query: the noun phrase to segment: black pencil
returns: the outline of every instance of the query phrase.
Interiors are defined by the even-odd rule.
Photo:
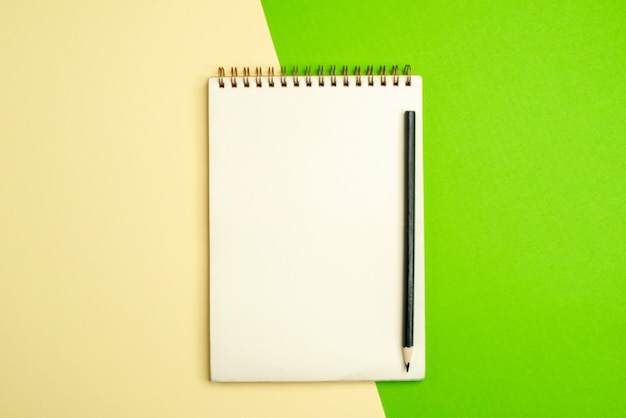
[[[413,342],[414,326],[413,322],[414,312],[414,226],[415,216],[414,212],[415,202],[415,111],[406,111],[404,131],[405,135],[405,212],[404,235],[404,302],[403,347],[403,358],[408,373],[413,349]]]

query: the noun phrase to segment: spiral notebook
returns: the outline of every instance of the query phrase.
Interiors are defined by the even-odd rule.
[[[401,75],[395,66],[388,74],[384,68],[348,75],[346,68],[338,75],[333,67],[328,71],[281,74],[244,69],[227,75],[223,72],[208,81],[209,142],[210,328],[210,365],[212,381],[263,381],[420,380],[425,372],[423,202],[422,173],[422,82],[406,68]],[[416,111],[415,270],[414,351],[408,373],[402,359],[403,290],[403,115],[406,110]]]

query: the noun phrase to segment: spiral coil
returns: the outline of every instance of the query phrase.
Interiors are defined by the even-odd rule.
[[[281,67],[279,77],[275,76],[274,67],[269,67],[265,75],[261,67],[255,67],[254,79],[251,74],[250,67],[243,67],[241,80],[244,88],[250,88],[250,81],[252,77],[256,87],[262,87],[264,77],[267,81],[267,87],[276,87],[275,77],[282,88],[287,86],[288,77],[293,78],[293,87],[301,87],[300,79],[304,78],[302,86],[311,87],[314,83],[313,79],[317,78],[317,85],[323,88],[328,78],[332,87],[337,87],[337,70],[335,65],[329,67],[328,74],[324,70],[324,66],[319,66],[315,77],[311,71],[311,66],[305,66],[304,76],[300,76],[298,66],[293,67],[292,74],[288,75],[286,67]],[[385,65],[379,67],[378,75],[374,73],[374,66],[367,66],[363,75],[360,66],[355,67],[353,76],[357,87],[364,85],[374,86],[377,77],[381,86],[387,86],[387,70]],[[228,79],[230,79],[230,85],[234,88],[239,87],[238,80],[239,76],[237,67],[230,67],[230,76],[227,76],[224,66],[218,68],[218,82],[220,88],[224,88]],[[401,75],[398,66],[391,66],[390,80],[392,86],[400,86],[400,76],[405,76],[405,86],[411,86],[411,66],[406,64]],[[350,75],[348,66],[342,66],[341,73],[344,88],[350,86]]]

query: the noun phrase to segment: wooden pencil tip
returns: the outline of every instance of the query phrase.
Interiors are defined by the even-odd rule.
[[[413,348],[411,347],[404,347],[402,351],[403,351],[403,360],[406,367],[407,373],[409,370],[409,368],[412,355]]]

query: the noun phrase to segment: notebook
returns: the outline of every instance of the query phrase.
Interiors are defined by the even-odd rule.
[[[210,380],[223,382],[385,380],[420,380],[425,372],[423,201],[422,158],[422,80],[407,68],[401,73],[395,68],[352,72],[320,69],[316,75],[307,67],[304,73],[276,74],[272,71],[231,69],[229,76],[221,68],[219,75],[208,80],[209,156],[210,312]],[[409,373],[405,368],[402,356],[403,309],[404,141],[403,117],[406,110],[416,111],[414,347]]]

